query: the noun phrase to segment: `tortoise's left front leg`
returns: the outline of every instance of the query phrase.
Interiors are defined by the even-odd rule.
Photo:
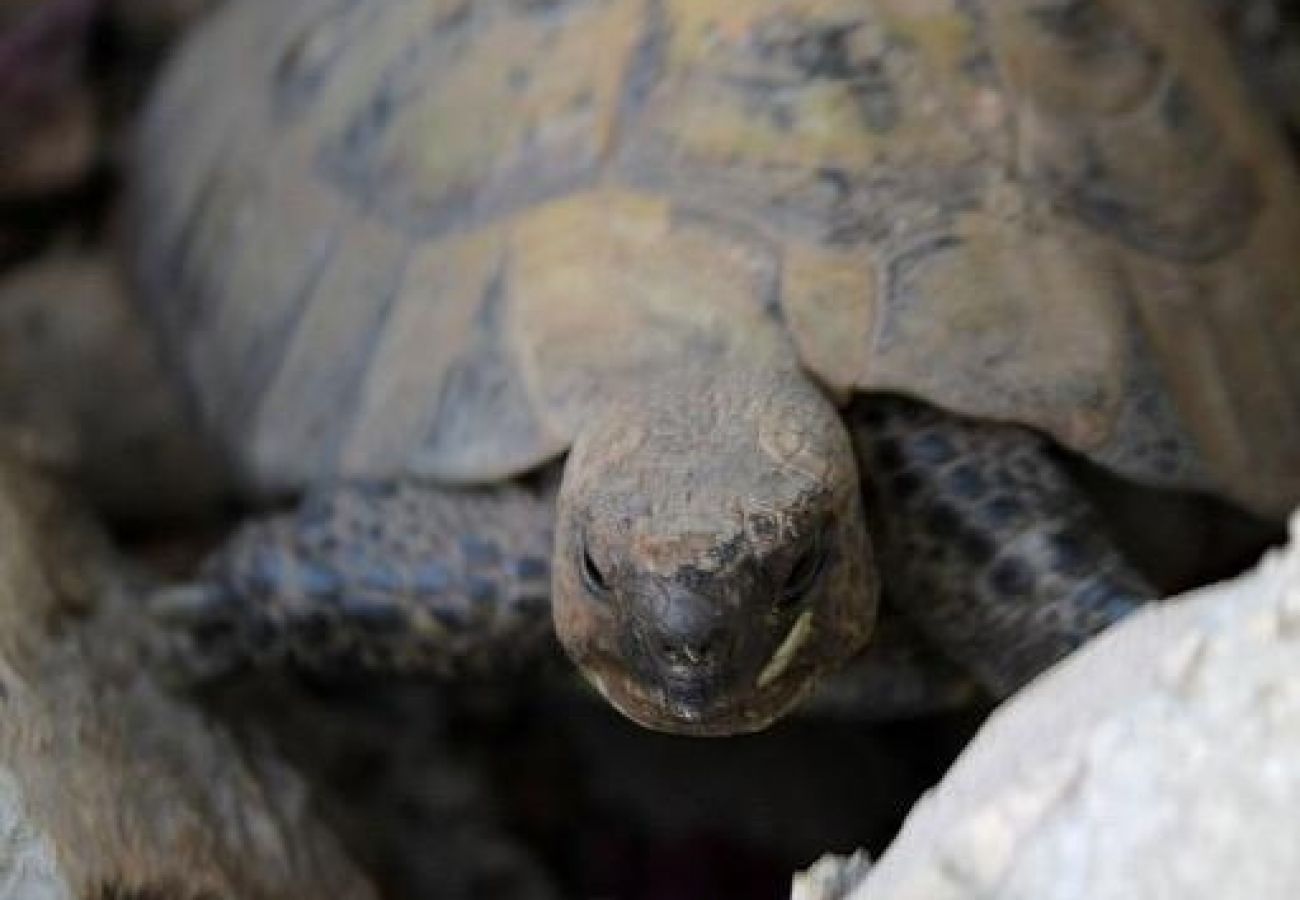
[[[1047,439],[1021,426],[971,420],[900,398],[879,397],[859,399],[846,415],[862,466],[874,536],[878,543],[886,599],[919,626],[920,630],[997,695],[1009,694],[1095,634],[1158,596],[1143,577],[1124,560],[1083,491],[1071,480]]]
[[[316,493],[294,510],[251,521],[243,526],[205,563],[196,581],[156,592],[152,610],[181,641],[174,655],[175,667],[185,679],[212,677],[243,667],[287,662],[322,671],[393,671],[444,676],[491,674],[544,656],[552,646],[549,565],[554,504],[551,492],[537,493],[515,485],[472,490],[403,483],[388,486],[346,485]]]

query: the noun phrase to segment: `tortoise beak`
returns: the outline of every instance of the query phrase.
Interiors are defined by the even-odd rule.
[[[621,660],[611,657],[588,659],[582,670],[588,681],[621,713],[646,728],[667,733],[696,736],[722,736],[755,732],[765,729],[781,717],[811,692],[817,681],[817,670],[806,663],[786,660],[778,677],[737,680],[733,670],[723,671],[713,667],[676,673],[660,671],[648,677],[640,672],[630,672]]]
[[[802,682],[789,681],[760,697],[752,697],[740,702],[699,705],[679,695],[675,696],[666,691],[645,690],[638,683],[626,682],[620,684],[592,679],[605,698],[620,712],[640,725],[652,730],[678,735],[704,737],[727,736],[757,732],[767,728],[802,700],[813,688],[814,680],[810,678]]]

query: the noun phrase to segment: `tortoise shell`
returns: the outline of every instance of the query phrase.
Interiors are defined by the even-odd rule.
[[[255,489],[281,492],[334,476],[490,482],[563,454],[594,402],[683,356],[792,352],[838,398],[858,390],[898,391],[968,415],[1025,423],[1131,479],[1215,491],[1262,512],[1281,512],[1300,495],[1300,193],[1286,148],[1253,109],[1211,27],[1191,2],[1092,0],[404,0],[251,0],[231,4],[195,34],[170,65],[142,126],[134,198],[139,238],[135,259],[148,305],[208,424],[225,442]]]

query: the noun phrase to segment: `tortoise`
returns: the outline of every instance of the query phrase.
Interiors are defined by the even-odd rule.
[[[1192,3],[1088,0],[390,0],[251,0],[226,6],[172,60],[142,121],[131,192],[132,258],[145,310],[208,431],[223,445],[250,497],[273,508],[242,526],[194,578],[158,604],[215,655],[405,670],[449,671],[519,656],[551,627],[589,681],[618,709],[646,727],[702,736],[761,730],[794,706],[820,678],[870,644],[882,592],[889,615],[1001,696],[1156,594],[1106,532],[1063,458],[1078,455],[1130,482],[1207,492],[1269,517],[1300,499],[1300,268],[1296,172],[1278,135],[1256,114],[1212,29]]]

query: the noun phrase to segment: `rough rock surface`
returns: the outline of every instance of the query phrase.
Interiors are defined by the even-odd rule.
[[[1035,682],[992,717],[938,787],[916,806],[895,842],[876,865],[845,880],[838,863],[828,860],[795,881],[796,900],[953,900],[975,898],[1022,900],[1133,900],[1164,898],[1267,900],[1300,897],[1300,736],[1300,514],[1293,520],[1291,548],[1270,553],[1254,571],[1234,581],[1196,591],[1132,618]]]
[[[115,518],[154,520],[197,515],[212,509],[223,491],[225,475],[215,453],[190,424],[178,384],[164,375],[156,350],[107,254],[58,251],[3,275],[0,292],[0,445],[16,447],[26,458],[76,479],[98,510],[110,512]]]
[[[97,532],[79,519],[75,507],[25,469],[0,461],[0,777],[0,900],[57,900],[144,897],[190,900],[194,898],[370,898],[375,894],[330,833],[316,821],[311,794],[304,782],[265,748],[239,745],[219,726],[157,685],[140,662],[150,646],[131,607],[132,592]]]

